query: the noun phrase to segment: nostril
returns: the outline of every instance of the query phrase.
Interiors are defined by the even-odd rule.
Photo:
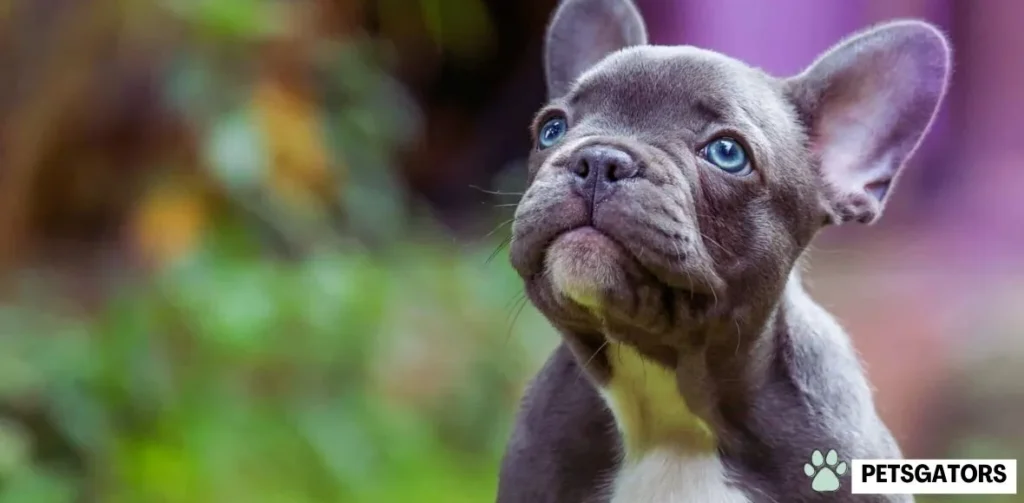
[[[590,172],[589,162],[586,157],[583,157],[573,164],[572,171],[575,175],[582,179],[586,179]]]
[[[611,183],[638,176],[639,172],[638,164],[631,155],[621,149],[605,146],[588,146],[577,153],[577,157],[571,164],[570,171],[580,179],[587,181],[594,180],[600,183]]]
[[[615,161],[608,166],[607,173],[606,175],[608,180],[614,182],[635,177],[639,175],[639,165],[635,162],[631,160]]]
[[[626,173],[626,171],[620,163],[614,161],[610,161],[606,173],[607,179],[612,182],[620,180],[624,178],[630,178]]]

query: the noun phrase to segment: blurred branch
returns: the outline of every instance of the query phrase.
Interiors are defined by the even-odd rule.
[[[4,277],[18,259],[25,242],[28,213],[28,201],[34,185],[34,179],[40,160],[52,141],[55,133],[83,99],[92,71],[101,52],[116,36],[120,1],[115,0],[69,1],[51,32],[58,34],[47,52],[39,58],[42,69],[31,82],[28,96],[17,104],[7,119],[0,150],[3,156],[3,171],[0,180],[0,256],[0,277]]]

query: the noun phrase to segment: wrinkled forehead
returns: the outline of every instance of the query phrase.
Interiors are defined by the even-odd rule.
[[[583,115],[599,115],[606,121],[666,129],[685,128],[696,132],[710,124],[756,130],[774,127],[791,122],[793,113],[781,93],[778,80],[739,61],[717,53],[689,46],[637,46],[613,53],[582,75],[567,97],[567,103],[574,112]]]

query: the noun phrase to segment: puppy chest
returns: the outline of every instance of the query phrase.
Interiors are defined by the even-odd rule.
[[[714,453],[702,455],[689,455],[665,449],[650,451],[639,459],[625,462],[614,480],[611,503],[749,503],[749,499],[737,488],[729,484],[726,471],[719,458]]]
[[[615,418],[624,449],[624,459],[611,487],[612,503],[748,503],[746,496],[729,482],[727,473],[715,449],[716,441],[710,428],[690,410],[678,390],[673,372],[646,361],[632,347],[610,342],[608,358],[612,371],[610,379],[601,392]]]

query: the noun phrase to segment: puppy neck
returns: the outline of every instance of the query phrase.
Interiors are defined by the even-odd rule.
[[[744,493],[730,483],[728,473],[716,450],[717,442],[710,426],[689,408],[676,383],[676,373],[664,366],[646,360],[631,346],[610,341],[607,355],[613,376],[601,391],[615,418],[622,439],[623,461],[611,487],[610,502],[615,503],[631,503],[641,501],[681,503],[750,503]]]
[[[722,322],[717,329],[707,333],[703,348],[679,352],[673,367],[646,357],[633,346],[610,339],[604,346],[605,377],[599,388],[614,417],[621,436],[627,460],[636,459],[657,448],[697,453],[713,452],[725,438],[720,438],[723,432],[720,410],[722,404],[728,402],[735,408],[743,408],[766,378],[776,343],[776,320],[782,311],[802,307],[809,300],[802,286],[799,273],[795,271],[790,277],[777,305],[743,317]]]
[[[646,359],[634,347],[618,342],[609,342],[605,350],[610,372],[609,380],[602,386],[601,393],[613,414],[623,442],[624,452],[627,461],[638,459],[654,449],[676,449],[695,452],[712,452],[716,444],[713,431],[705,421],[692,411],[679,389],[676,372]]]

